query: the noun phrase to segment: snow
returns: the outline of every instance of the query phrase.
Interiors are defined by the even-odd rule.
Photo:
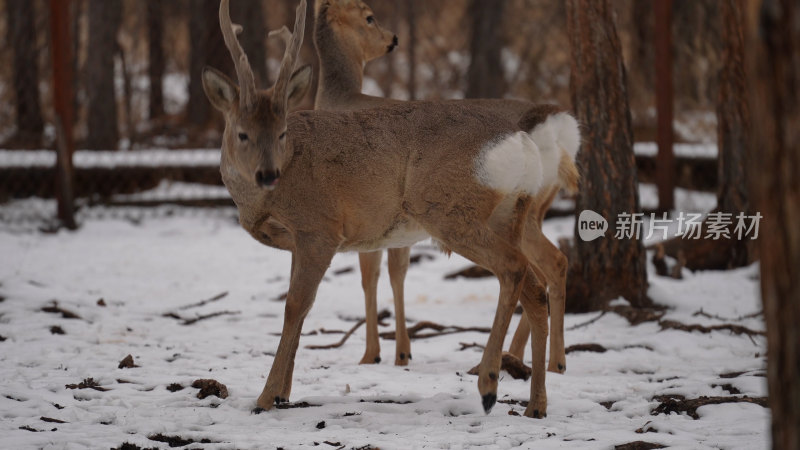
[[[148,150],[124,151],[101,151],[79,150],[73,154],[73,165],[77,168],[111,168],[120,166],[135,167],[192,166],[205,166],[218,167],[220,159],[220,149],[200,149],[178,150],[150,149]],[[51,167],[55,165],[57,155],[51,150],[38,150],[22,151],[0,150],[0,167],[15,167],[19,168],[40,167]]]
[[[673,151],[676,157],[689,158],[716,159],[718,155],[718,148],[716,143],[696,144],[689,144],[679,143],[673,145]],[[655,142],[638,142],[634,144],[634,153],[639,156],[656,157],[659,148]]]
[[[147,214],[139,221],[83,216],[79,231],[48,234],[0,226],[0,337],[0,430],[5,448],[109,448],[128,442],[144,447],[168,447],[147,437],[160,434],[194,439],[190,448],[339,448],[472,448],[603,449],[639,440],[685,449],[756,449],[769,447],[769,411],[754,404],[720,404],[698,408],[698,421],[684,414],[652,415],[655,395],[678,394],[688,397],[730,395],[717,385],[730,384],[748,396],[765,396],[765,338],[734,335],[724,331],[706,334],[660,329],[655,321],[633,326],[612,312],[587,325],[598,313],[566,316],[566,344],[598,343],[610,350],[604,353],[574,352],[567,355],[568,369],[564,375],[547,373],[548,416],[540,421],[507,414],[525,410],[517,404],[498,403],[490,415],[482,413],[475,377],[464,374],[481,359],[479,350],[458,351],[460,342],[486,343],[487,334],[463,333],[412,341],[413,359],[407,369],[392,366],[394,341],[381,340],[384,364],[359,366],[365,340],[364,327],[336,350],[309,350],[305,345],[334,343],[341,335],[303,336],[297,356],[291,400],[320,406],[251,413],[278,344],[285,303],[275,300],[288,289],[290,254],[260,246],[238,227],[233,208],[206,213],[172,208],[174,215]],[[469,264],[460,257],[444,257],[426,243],[411,250],[433,256],[411,267],[406,281],[407,315],[411,321],[426,320],[461,326],[489,326],[496,306],[497,283],[492,279],[444,281],[443,276]],[[759,310],[758,265],[728,272],[689,273],[680,281],[650,275],[650,297],[669,308],[664,319],[710,325],[723,321],[694,315],[698,310],[761,331],[764,327],[761,317],[741,318]],[[348,330],[364,310],[356,254],[336,256],[303,330]],[[530,384],[503,374],[499,389],[499,400],[528,400]],[[192,380],[212,378],[228,386],[230,397],[197,399]],[[544,225],[551,240],[573,232],[572,218],[552,219]],[[379,287],[379,308],[391,308],[391,292],[385,264]],[[184,326],[165,312],[189,318],[216,312],[229,313]],[[65,389],[91,376],[108,391]],[[40,310],[54,302],[82,318],[68,319]],[[117,363],[130,353],[139,367],[119,370]],[[229,295],[199,307],[180,309],[224,292]],[[174,393],[165,388],[174,382],[187,388]],[[736,378],[719,378],[729,372],[746,372]],[[59,325],[66,334],[51,334],[50,327]],[[333,271],[351,267],[356,270],[336,276]],[[41,417],[63,420],[68,423],[45,423]],[[409,403],[376,403],[382,399]],[[640,427],[653,432],[635,433]]]

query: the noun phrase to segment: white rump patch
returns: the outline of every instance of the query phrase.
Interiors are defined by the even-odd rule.
[[[530,136],[539,148],[541,153],[543,177],[543,186],[549,186],[558,183],[558,172],[562,151],[566,152],[574,160],[581,142],[579,126],[575,118],[567,112],[549,115],[546,120],[530,131]]]
[[[487,143],[479,154],[476,163],[476,174],[479,181],[485,185],[505,194],[517,192],[524,192],[532,195],[536,194],[542,185],[543,178],[541,153],[537,145],[526,132],[517,132]]]

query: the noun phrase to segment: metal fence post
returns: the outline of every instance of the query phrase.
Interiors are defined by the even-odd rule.
[[[63,226],[73,230],[77,227],[74,216],[74,173],[72,159],[74,149],[72,103],[73,99],[72,82],[73,75],[72,70],[71,42],[70,33],[70,12],[71,0],[50,0],[50,16],[54,98],[54,105],[57,136],[56,149],[57,154],[55,175],[56,179],[55,188],[58,205],[58,216]]]

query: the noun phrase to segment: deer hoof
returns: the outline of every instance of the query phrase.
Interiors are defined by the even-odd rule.
[[[482,403],[484,411],[488,415],[491,411],[496,402],[497,398],[496,393],[487,393],[482,398]]]

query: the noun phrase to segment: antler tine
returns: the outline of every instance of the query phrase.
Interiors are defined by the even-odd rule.
[[[276,32],[282,39],[287,40],[287,45],[273,93],[273,104],[277,106],[285,113],[287,109],[288,95],[288,82],[296,63],[303,40],[305,27],[305,21],[307,6],[306,0],[301,0],[296,10],[296,14],[295,25],[291,36],[285,26]]]
[[[267,38],[275,38],[279,39],[284,42],[287,49],[291,42],[292,34],[285,25],[279,29],[270,31]]]
[[[219,12],[220,25],[225,43],[232,57],[235,66],[240,87],[240,107],[245,110],[250,110],[255,103],[256,91],[254,75],[248,59],[238,40],[237,35],[242,32],[243,28],[239,25],[233,24],[230,17],[229,4],[230,0],[221,0]]]

